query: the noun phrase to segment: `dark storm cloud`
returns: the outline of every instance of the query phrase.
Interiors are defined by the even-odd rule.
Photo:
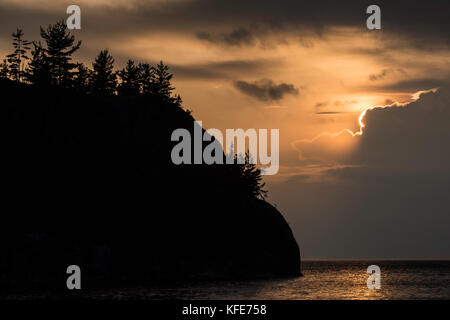
[[[375,108],[367,111],[363,120],[366,125],[361,136],[353,136],[346,131],[337,136],[328,135],[309,143],[297,143],[296,147],[310,159],[316,159],[315,163],[325,164],[336,168],[328,170],[323,177],[315,180],[295,176],[283,183],[270,185],[271,198],[281,203],[302,247],[304,256],[312,258],[326,257],[331,258],[450,258],[450,188],[450,126],[450,89],[442,88],[435,93],[422,94],[419,100],[400,107]],[[356,140],[355,150],[345,155],[332,147],[346,140]],[[328,146],[331,150],[324,150]]]
[[[366,125],[361,140],[361,144],[354,156],[355,160],[370,166],[399,171],[428,172],[450,172],[450,150],[448,146],[450,139],[450,93],[449,88],[445,87],[434,93],[423,94],[420,99],[403,107],[376,108],[368,111],[363,120]]]
[[[263,79],[254,82],[238,81],[234,81],[234,86],[241,92],[247,95],[255,98],[262,101],[277,101],[282,99],[286,94],[297,95],[299,91],[293,84],[282,83],[277,84],[273,81],[269,79]]]
[[[362,120],[365,125],[362,135],[352,136],[347,130],[338,135],[323,135],[312,141],[299,141],[294,143],[295,148],[300,151],[303,157],[319,159],[333,163],[367,166],[371,168],[379,168],[383,170],[408,172],[415,171],[420,172],[443,171],[450,172],[450,150],[447,146],[450,140],[450,90],[446,86],[435,92],[423,93],[419,99],[404,106],[378,107],[368,110]],[[357,146],[352,152],[336,152],[335,144],[348,145],[355,141]]]
[[[82,6],[83,23],[83,32],[97,36],[101,34],[116,38],[125,35],[158,32],[162,31],[198,35],[203,39],[228,45],[245,44],[254,44],[254,37],[263,37],[272,32],[281,37],[290,33],[300,35],[312,32],[317,35],[322,35],[330,26],[358,27],[363,32],[369,32],[366,28],[366,9],[370,2],[353,0],[339,1],[326,0],[310,1],[287,0],[281,1],[257,0],[203,0],[151,2],[141,0],[127,6]],[[448,17],[448,1],[439,0],[414,2],[405,0],[393,1],[384,0],[376,3],[381,7],[382,27],[384,33],[402,36],[418,47],[430,48],[437,45],[449,48],[450,21]],[[66,18],[64,5],[56,4],[48,11],[43,5],[36,9],[2,3],[0,7],[0,22],[1,30],[8,30],[17,25],[29,25],[53,23],[56,18]]]
[[[218,16],[225,21],[233,20],[232,26],[252,26],[258,30],[262,29],[266,32],[252,32],[250,28],[248,33],[258,36],[265,36],[270,31],[281,33],[288,32],[300,33],[313,31],[320,36],[329,27],[339,26],[350,27],[356,27],[363,31],[367,31],[365,24],[366,16],[366,9],[370,2],[353,0],[349,1],[302,1],[288,0],[275,2],[271,1],[220,1],[200,0],[195,2],[211,14],[209,16]],[[449,43],[448,36],[450,29],[450,23],[447,17],[448,2],[439,0],[423,2],[402,1],[378,1],[382,14],[382,27],[385,32],[402,36],[410,40],[408,46],[412,45],[419,49],[429,50],[431,41],[440,46],[448,47]],[[406,44],[397,43],[398,47]]]

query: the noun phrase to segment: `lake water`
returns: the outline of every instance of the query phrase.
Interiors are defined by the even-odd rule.
[[[89,293],[89,298],[100,299],[241,299],[281,299],[285,300],[298,299],[450,299],[450,261],[352,261],[340,260],[338,261],[306,261],[302,262],[303,277],[284,279],[277,279],[253,281],[221,281],[213,282],[209,281],[186,284],[147,288],[136,288],[124,290],[109,290],[105,292],[98,291]],[[370,275],[366,273],[368,265],[378,265],[381,270],[381,290],[368,290],[367,285],[367,279]]]
[[[154,286],[136,287],[125,289],[91,290],[82,290],[77,292],[76,297],[90,299],[147,300],[159,299],[213,300],[265,300],[352,299],[450,299],[450,260],[444,261],[367,261],[330,260],[326,261],[306,261],[302,262],[303,277],[250,281],[208,281]],[[0,299],[59,299],[64,297],[57,293],[35,291],[24,294],[17,293],[4,296],[0,295]],[[381,268],[381,288],[377,290],[368,290],[367,285],[367,267],[374,264]]]

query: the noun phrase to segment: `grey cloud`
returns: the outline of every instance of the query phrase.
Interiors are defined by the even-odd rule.
[[[399,171],[428,172],[450,172],[450,150],[447,146],[450,140],[450,130],[448,124],[450,120],[450,90],[445,87],[434,93],[423,94],[420,99],[403,107],[399,106],[384,108],[377,108],[367,111],[363,121],[366,125],[357,153],[353,156],[355,160],[370,166]]]
[[[362,136],[353,136],[347,132],[334,136],[328,135],[309,143],[305,142],[294,144],[304,155],[318,164],[336,168],[328,170],[323,176],[316,177],[294,176],[285,182],[269,184],[271,201],[283,204],[283,209],[302,248],[304,258],[354,258],[437,259],[450,258],[450,189],[450,150],[448,146],[450,139],[450,89],[445,87],[434,93],[422,94],[418,100],[401,107],[375,108],[367,111],[364,121],[366,125]],[[346,154],[333,146],[350,141],[356,142],[354,151]]]
[[[199,32],[201,37],[214,40],[217,35],[223,40],[219,43],[227,43],[231,45],[250,43],[255,36],[262,37],[266,34],[276,33],[279,38],[290,33],[301,35],[312,33],[321,36],[330,28],[337,26],[357,28],[361,33],[369,32],[365,25],[367,3],[355,0],[339,1],[326,0],[316,1],[307,1],[287,0],[274,2],[267,0],[205,0],[150,2],[143,0],[129,6],[86,6],[82,8],[84,37],[89,33],[94,39],[107,35],[116,39],[129,34],[137,35],[163,31],[181,34],[189,34],[193,36]],[[447,16],[448,2],[438,0],[423,2],[413,2],[404,0],[394,1],[381,0],[377,3],[382,9],[382,24],[383,32],[395,35],[400,35],[419,48],[427,49],[439,46],[448,48],[449,42],[450,22]],[[8,33],[18,25],[29,26],[52,23],[54,20],[66,17],[64,5],[55,4],[51,9],[46,10],[43,6],[30,9],[25,6],[19,6],[4,3],[0,5],[0,28]]]
[[[364,126],[362,135],[351,135],[347,130],[337,135],[323,135],[312,141],[299,141],[293,144],[301,153],[302,157],[326,160],[331,163],[359,165],[393,171],[423,172],[440,171],[450,172],[450,149],[446,147],[450,140],[450,129],[448,125],[450,121],[450,91],[446,86],[435,92],[423,93],[419,99],[404,106],[378,107],[368,110],[363,119]],[[358,146],[349,152],[343,152],[335,145],[353,145]]]
[[[277,101],[282,99],[286,94],[297,95],[299,91],[293,84],[281,83],[277,84],[273,81],[269,79],[263,79],[254,82],[238,81],[234,81],[234,85],[236,89],[243,93],[247,95],[255,98],[262,101]]]

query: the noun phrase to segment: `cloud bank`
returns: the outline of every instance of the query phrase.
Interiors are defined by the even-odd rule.
[[[304,256],[312,258],[326,257],[331,258],[450,258],[450,161],[450,89],[442,88],[437,91],[422,94],[418,100],[401,106],[379,107],[368,110],[362,120],[364,127],[361,135],[356,135],[345,130],[337,134],[324,134],[312,140],[297,141],[294,146],[300,153],[300,158],[304,166],[323,167],[322,175],[313,179],[304,174],[292,177],[287,181],[277,184],[270,184],[271,195],[277,203],[282,203],[289,220],[299,238]]]
[[[293,145],[300,153],[301,158],[320,159],[324,162],[365,166],[382,170],[417,172],[441,171],[445,170],[450,172],[450,150],[447,146],[450,142],[450,105],[450,95],[448,87],[444,87],[435,92],[431,91],[421,94],[417,100],[405,105],[394,104],[390,106],[372,108],[367,110],[361,119],[363,126],[361,136],[344,130],[336,134],[324,134],[310,141],[306,140],[296,141]]]

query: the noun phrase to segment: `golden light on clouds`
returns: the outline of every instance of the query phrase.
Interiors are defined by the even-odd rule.
[[[286,18],[278,27],[272,27],[251,21],[260,17],[251,15],[242,20],[236,14],[228,16],[221,11],[216,12],[210,7],[203,13],[190,12],[186,1],[174,0],[134,1],[102,0],[93,1],[81,0],[76,3],[82,8],[82,29],[74,34],[83,41],[82,49],[77,53],[76,60],[89,64],[101,49],[108,48],[116,60],[116,68],[120,69],[129,58],[142,62],[157,62],[162,59],[174,73],[174,83],[185,104],[207,128],[280,128],[280,151],[288,166],[294,166],[298,158],[292,143],[314,139],[325,133],[338,133],[344,137],[363,133],[365,111],[372,107],[412,101],[411,94],[417,90],[430,88],[430,73],[445,79],[450,61],[447,50],[436,48],[423,59],[423,51],[408,44],[409,39],[393,32],[370,32],[361,26],[342,23],[327,24],[317,29],[312,26],[294,24]],[[255,84],[263,79],[292,86],[299,94],[286,94],[272,101],[259,99],[240,90],[234,84],[237,80]],[[3,3],[41,13],[49,12],[62,18],[66,16],[64,3],[45,0],[39,2],[28,0],[3,0]],[[350,139],[343,139],[333,145],[322,146],[336,153],[354,148]],[[50,15],[36,16],[33,29],[54,22],[47,19]],[[9,38],[3,37],[1,49],[6,50]],[[240,34],[236,30],[243,32],[244,42],[232,37]],[[24,31],[27,36],[32,28],[26,27]],[[11,25],[7,35],[17,27]],[[16,24],[26,23],[18,19]],[[411,79],[418,79],[416,83],[411,83]]]

